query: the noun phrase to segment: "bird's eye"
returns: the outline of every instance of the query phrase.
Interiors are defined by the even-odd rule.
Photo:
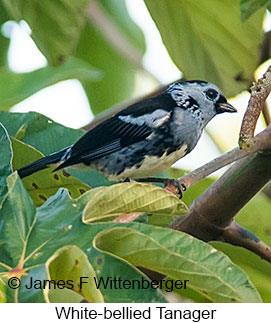
[[[216,97],[217,99],[218,93],[216,90],[213,89],[208,89],[206,92],[207,97],[212,100],[214,100]]]

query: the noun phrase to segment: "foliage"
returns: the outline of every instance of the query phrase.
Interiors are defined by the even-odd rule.
[[[196,1],[161,1],[158,6],[156,0],[144,0],[161,34],[163,41],[176,65],[182,70],[186,79],[203,79],[218,84],[227,96],[233,96],[249,86],[255,69],[259,60],[258,48],[262,38],[262,33],[261,29],[263,16],[263,10],[256,14],[243,24],[240,20],[240,10],[238,1],[234,0],[221,1],[217,1],[215,6],[212,0],[202,2]]]
[[[136,75],[143,69],[141,61],[146,49],[143,33],[129,16],[124,0],[83,0],[77,1],[67,0],[42,2],[37,0],[3,0],[0,4],[0,25],[9,20],[26,21],[32,32],[31,36],[47,60],[48,66],[28,73],[13,73],[7,63],[9,40],[0,33],[0,174],[0,302],[167,302],[167,292],[155,288],[142,289],[138,288],[128,289],[109,288],[101,284],[98,289],[95,282],[110,277],[130,281],[149,281],[148,270],[160,273],[165,281],[189,280],[187,289],[173,290],[182,300],[206,302],[271,302],[270,279],[271,265],[246,250],[219,242],[208,244],[185,233],[174,231],[166,227],[178,216],[185,216],[191,203],[216,180],[208,178],[188,189],[181,201],[172,193],[152,184],[128,183],[113,183],[93,170],[66,170],[52,173],[51,167],[21,180],[15,170],[37,159],[73,144],[85,131],[65,127],[37,113],[10,113],[12,106],[44,88],[66,79],[76,78],[82,83],[92,110],[95,115],[120,102],[131,98],[134,93]],[[170,56],[185,78],[203,79],[214,82],[229,96],[236,95],[250,85],[260,57],[259,48],[263,38],[262,24],[265,8],[270,8],[270,1],[241,0],[211,1],[145,0],[146,5],[159,31]],[[270,219],[270,200],[260,193],[240,211],[236,221],[265,241],[270,241],[271,224]],[[131,223],[118,223],[118,216],[125,213],[142,213],[139,219]],[[43,280],[59,281],[62,288],[52,288],[47,281],[41,288],[26,288],[32,280],[42,284]],[[183,171],[171,168],[159,176],[177,178],[183,175]],[[21,286],[13,290],[7,283],[12,276],[21,279]],[[80,286],[80,277],[88,277],[88,284]]]

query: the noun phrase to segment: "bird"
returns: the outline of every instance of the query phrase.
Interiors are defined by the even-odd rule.
[[[161,182],[167,185],[170,179],[156,178],[151,177],[167,169],[178,160],[192,151],[198,142],[206,125],[217,115],[226,112],[238,112],[227,100],[220,90],[215,84],[200,80],[192,80],[190,81],[177,81],[170,84],[161,92],[137,102],[114,114],[87,132],[74,144],[40,159],[18,170],[18,175],[22,178],[55,164],[55,171],[68,167],[83,168],[88,167],[106,175],[109,180],[122,182],[133,180],[138,181]],[[172,180],[171,184],[178,188],[179,193],[185,190],[185,186]]]

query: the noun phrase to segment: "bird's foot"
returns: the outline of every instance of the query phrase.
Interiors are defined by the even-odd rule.
[[[178,180],[176,179],[165,179],[164,185],[166,189],[170,191],[179,195],[181,200],[182,196],[183,198],[183,193],[186,189],[186,186]],[[175,193],[174,191],[175,188]],[[173,191],[172,189],[173,187]]]
[[[145,178],[141,179],[137,179],[136,181],[141,182],[143,182],[164,183],[164,188],[169,191],[171,192],[179,195],[181,200],[183,193],[186,189],[186,188],[185,184],[181,183],[180,181],[176,179],[164,178]]]

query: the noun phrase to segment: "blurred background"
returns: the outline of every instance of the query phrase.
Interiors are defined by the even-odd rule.
[[[84,48],[79,49],[80,59],[89,55],[91,64],[101,71],[102,77],[108,78],[99,86],[94,82],[91,86],[87,84],[83,85],[80,80],[67,76],[67,80],[57,82],[50,80],[55,85],[47,86],[33,94],[17,103],[9,106],[11,112],[21,112],[34,111],[44,114],[55,121],[68,127],[77,128],[83,127],[93,120],[94,115],[118,103],[147,94],[155,90],[161,85],[165,85],[178,79],[183,75],[173,62],[162,40],[161,35],[143,0],[126,0],[117,2],[112,0],[109,5],[102,1],[89,8],[89,18],[102,35],[104,44],[99,40],[85,37],[85,41],[91,41],[96,42],[97,53],[90,54],[93,50],[90,43]],[[249,99],[249,93],[245,91],[239,92],[237,88],[230,102],[238,109],[238,114],[218,116],[207,126],[208,136],[205,132],[195,150],[175,165],[184,169],[192,169],[201,165],[217,156],[222,152],[237,146],[238,137],[241,121]],[[7,59],[8,68],[15,73],[29,73],[42,68],[48,67],[48,61],[31,38],[31,30],[25,19],[17,22],[9,20],[3,23],[1,30],[3,36],[10,40]],[[100,55],[99,51],[108,51],[108,46],[112,46],[111,40],[119,36],[113,33],[111,24],[117,24],[122,32],[127,33],[137,38],[131,44],[130,53],[133,49],[135,54],[126,65],[119,61],[120,57],[116,57],[116,52],[110,57],[110,50],[107,57],[103,53],[101,59],[93,59],[93,55]],[[267,32],[271,26],[269,13],[263,23],[263,28]],[[99,91],[104,88],[105,94],[103,104],[103,96],[95,94],[92,102],[92,92]],[[264,125],[263,121],[259,119],[257,131],[263,129]],[[267,63],[261,69],[257,69],[255,77],[265,70]],[[119,76],[117,70],[110,70],[112,65],[119,67]],[[123,74],[132,74],[127,76],[127,83]],[[5,83],[0,90],[4,91]],[[224,65],[223,59],[219,64]],[[44,34],[53,32],[49,30]],[[113,89],[110,93],[111,83]],[[121,93],[116,95],[113,91]],[[94,33],[90,29],[88,33]],[[102,33],[108,33],[107,37]]]

